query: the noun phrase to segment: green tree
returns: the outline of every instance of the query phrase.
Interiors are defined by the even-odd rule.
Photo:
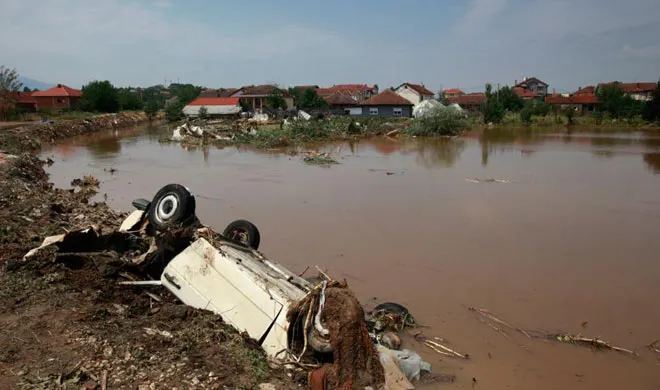
[[[571,125],[574,124],[574,117],[576,112],[575,109],[574,109],[570,107],[566,107],[563,111],[564,114],[567,118],[567,124]]]
[[[492,85],[489,83],[487,83],[485,89],[486,102],[482,105],[482,111],[484,115],[484,124],[492,123],[496,124],[500,123],[503,119],[505,115],[505,110],[498,100],[497,95],[492,93]]]
[[[642,114],[643,119],[647,121],[660,121],[660,81],[656,84],[656,88],[652,95],[652,100],[646,102],[643,109]]]
[[[298,108],[304,110],[308,110],[326,108],[328,105],[326,101],[317,94],[316,90],[312,89],[306,89],[302,95],[299,99]],[[286,102],[284,107],[286,109]]]
[[[17,115],[13,94],[15,92],[19,91],[23,84],[18,80],[19,76],[18,72],[14,69],[11,69],[4,66],[0,66],[0,119],[10,119]]]
[[[441,89],[437,94],[437,96],[436,100],[444,105],[449,105],[449,102],[444,93]]]
[[[500,89],[496,96],[499,102],[505,110],[513,112],[518,112],[523,108],[524,104],[524,100],[515,93],[514,89],[507,86]]]
[[[180,84],[170,84],[169,88],[168,88],[171,94],[171,97],[178,97],[180,102],[182,102],[184,106],[189,103],[196,99],[202,92],[203,88],[199,86],[195,86],[191,84]]]
[[[33,92],[29,87],[25,86],[24,88],[23,86],[23,92],[25,93],[29,93]]]
[[[532,122],[533,112],[534,108],[532,103],[531,101],[527,101],[524,106],[522,110],[520,112],[521,121],[526,124],[531,124]]]
[[[136,92],[132,92],[128,89],[120,89],[118,92],[118,99],[121,110],[139,110],[143,108],[143,103],[140,97]]]
[[[158,102],[154,99],[152,99],[147,102],[145,106],[144,111],[147,116],[150,120],[154,118],[157,114],[159,109]]]
[[[171,122],[180,121],[183,117],[183,113],[182,111],[185,105],[181,101],[177,101],[171,103],[167,105],[165,110],[166,114],[166,119]]]
[[[267,107],[276,110],[280,109],[284,110],[288,108],[282,92],[279,88],[275,86],[267,97],[266,102]]]
[[[104,81],[93,81],[84,86],[81,101],[81,106],[83,110],[88,111],[110,113],[119,112],[120,106],[117,89],[108,81]]]
[[[640,102],[625,94],[618,82],[602,85],[597,89],[597,95],[601,100],[600,110],[614,118],[630,118],[640,114],[642,110],[642,105]]]
[[[201,119],[206,119],[208,116],[208,110],[205,106],[201,106],[199,109],[198,113],[198,117]]]

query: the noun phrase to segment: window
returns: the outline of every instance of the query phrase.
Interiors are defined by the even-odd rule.
[[[370,115],[378,115],[379,112],[377,107],[370,107],[369,111]]]
[[[401,117],[403,113],[402,112],[402,108],[393,108],[393,116],[396,117]]]

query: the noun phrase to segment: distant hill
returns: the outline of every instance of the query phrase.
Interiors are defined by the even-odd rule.
[[[21,76],[19,76],[19,81],[23,83],[23,87],[27,87],[31,89],[35,89],[44,90],[48,89],[54,86],[55,84],[48,83],[37,80],[36,80]]]

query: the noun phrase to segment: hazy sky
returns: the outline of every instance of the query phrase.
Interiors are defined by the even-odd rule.
[[[53,83],[63,83],[76,87],[95,79],[108,79],[117,85],[149,85],[163,82],[164,78],[214,87],[237,87],[245,84],[276,83],[288,86],[297,84],[376,83],[383,87],[395,86],[405,81],[423,83],[431,89],[458,87],[468,90],[482,90],[485,82],[511,84],[525,76],[536,76],[562,92],[602,81],[656,81],[660,75],[660,0],[260,0],[207,1],[203,0],[93,0],[0,0],[0,64],[17,68],[23,76]]]

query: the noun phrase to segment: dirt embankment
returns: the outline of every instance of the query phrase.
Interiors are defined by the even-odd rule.
[[[0,150],[9,153],[18,153],[37,150],[42,146],[53,142],[57,140],[77,135],[94,132],[106,129],[116,128],[132,126],[149,120],[144,112],[122,112],[117,114],[108,114],[100,115],[87,119],[57,121],[54,123],[39,123],[11,129],[0,130]]]
[[[119,274],[128,271],[112,249],[99,253],[59,253],[47,249],[25,262],[22,256],[30,249],[40,244],[44,237],[94,225],[106,232],[117,228],[124,216],[112,210],[104,203],[94,203],[89,200],[95,190],[93,185],[81,185],[72,190],[53,188],[43,168],[45,163],[29,153],[13,155],[0,152],[0,389],[62,389],[67,388],[108,389],[193,388],[256,388],[261,383],[268,382],[281,389],[290,388],[283,373],[270,367],[262,350],[212,313],[192,309],[176,301],[166,289],[152,289],[149,296],[144,289],[118,285]],[[117,116],[104,116],[93,120],[62,124],[33,126],[0,136],[0,150],[18,152],[33,151],[37,144],[68,136],[142,121],[144,115],[125,113]]]

